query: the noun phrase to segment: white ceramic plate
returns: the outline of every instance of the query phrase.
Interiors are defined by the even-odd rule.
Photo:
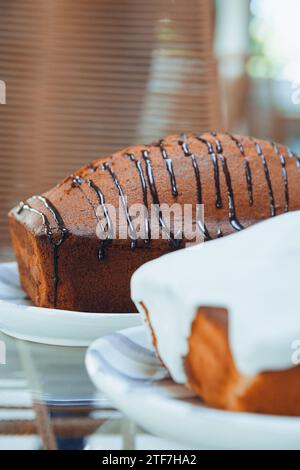
[[[26,295],[20,286],[17,265],[16,263],[2,263],[0,266],[0,331],[17,338],[47,344],[67,346],[88,346],[93,341],[100,336],[109,334],[119,329],[136,326],[141,324],[141,320],[139,314],[112,313],[91,313],[42,308],[34,306],[26,297]]]
[[[134,421],[147,430],[161,437],[170,439],[185,444],[188,448],[215,449],[300,449],[300,418],[272,416],[249,413],[240,413],[228,412],[207,407],[196,397],[183,386],[177,385],[169,378],[166,370],[157,359],[148,339],[144,325],[115,333],[110,336],[101,338],[91,345],[87,353],[86,360],[87,369],[93,382],[104,392],[113,403]]]

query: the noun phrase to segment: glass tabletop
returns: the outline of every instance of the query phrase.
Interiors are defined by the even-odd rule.
[[[164,440],[141,429],[117,410],[106,396],[94,386],[87,373],[85,366],[86,347],[71,347],[53,346],[16,339],[0,332],[0,449],[101,449],[105,450],[152,449],[181,449],[180,444]]]
[[[93,385],[86,371],[85,362],[86,348],[52,346],[19,340],[0,333],[0,344],[5,347],[5,355],[0,362],[6,362],[0,365],[0,449],[79,449],[181,449],[180,445],[152,436],[138,427],[111,404],[108,398]]]
[[[25,385],[27,394],[36,402],[46,403],[50,406],[71,406],[75,407],[86,406],[103,406],[108,404],[107,400],[93,385],[86,371],[85,364],[85,358],[86,348],[53,346],[19,340],[0,333],[0,339],[6,344],[6,365],[1,367],[1,382],[5,382],[14,378],[14,388],[17,384],[18,389]]]

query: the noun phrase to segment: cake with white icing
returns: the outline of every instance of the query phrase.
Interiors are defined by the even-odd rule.
[[[300,256],[300,212],[294,212],[270,219],[231,236],[169,254],[145,264],[134,273],[131,283],[132,298],[138,308],[145,316],[152,332],[154,343],[160,357],[176,382],[186,384],[196,391],[207,404],[232,410],[262,412],[275,414],[300,415],[300,367],[297,363],[297,342],[300,338],[300,300],[298,295]]]

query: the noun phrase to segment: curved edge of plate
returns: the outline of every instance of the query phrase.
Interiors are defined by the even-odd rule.
[[[3,309],[0,303],[0,331],[5,334],[14,338],[44,344],[71,347],[87,347],[99,337],[111,334],[118,330],[131,327],[140,326],[142,322],[141,316],[135,313],[130,314],[126,313],[103,313],[88,315],[76,312],[75,316],[73,312],[57,311],[58,313],[54,315],[43,315],[43,313],[34,309],[34,307],[24,307],[18,308],[17,304],[13,307]]]
[[[160,391],[151,383],[146,387],[140,388],[138,383],[131,385],[128,376],[116,373],[105,359],[105,351],[101,351],[105,344],[99,340],[90,346],[87,352],[85,361],[88,373],[95,386],[103,391],[116,407],[138,424],[154,434],[169,439],[194,447],[212,449],[262,449],[300,449],[300,418],[296,417],[266,415],[242,412],[231,412],[208,407],[201,403],[197,404],[185,398],[179,400],[165,393],[160,393],[169,385],[164,383],[158,384]],[[126,334],[130,340],[130,329],[120,333]],[[96,353],[100,345],[100,353]]]

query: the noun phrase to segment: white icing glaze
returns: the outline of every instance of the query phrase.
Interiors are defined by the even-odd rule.
[[[292,342],[300,337],[300,302],[299,295],[300,245],[300,211],[279,216],[257,224],[236,234],[169,254],[145,264],[134,273],[131,283],[132,298],[139,310],[143,312],[140,302],[144,303],[148,310],[153,328],[157,337],[159,354],[169,369],[175,381],[183,384],[186,379],[182,358],[188,353],[188,340],[197,308],[204,306],[226,307],[229,313],[229,337],[231,349],[237,368],[245,374],[255,374],[262,371],[284,369],[292,367]]]

